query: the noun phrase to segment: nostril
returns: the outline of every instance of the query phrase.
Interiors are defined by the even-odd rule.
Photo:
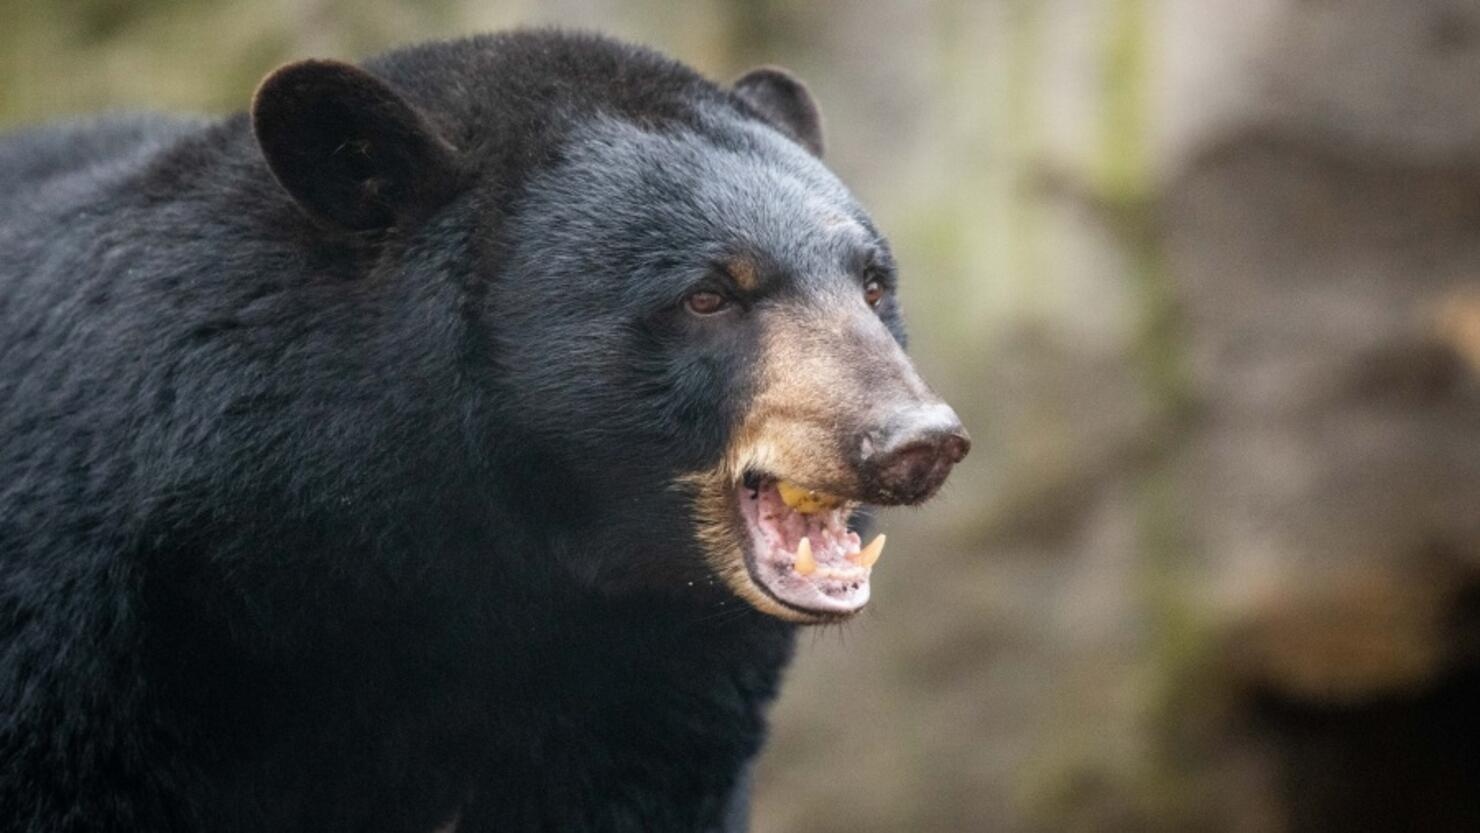
[[[939,447],[933,443],[921,441],[897,450],[884,461],[884,466],[890,471],[904,475],[910,475],[918,472],[922,473],[935,465],[941,455]]]
[[[961,462],[969,452],[972,444],[969,437],[964,430],[948,434],[942,441],[941,447],[943,456],[953,464]]]
[[[878,457],[876,462],[881,480],[891,488],[909,494],[933,492],[946,477],[953,465],[961,461],[969,451],[970,441],[963,431],[933,432],[925,436],[915,438]]]
[[[885,467],[902,471],[930,468],[941,462],[952,465],[964,459],[970,448],[970,439],[962,433],[954,432],[946,434],[938,434],[916,439],[894,450],[885,456],[881,461]]]
[[[909,435],[898,437],[875,453],[882,460],[921,456],[944,457],[953,464],[961,461],[970,450],[971,441],[964,429],[958,425],[950,428],[936,428],[913,432]]]

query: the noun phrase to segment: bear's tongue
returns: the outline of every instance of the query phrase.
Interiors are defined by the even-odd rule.
[[[800,504],[807,512],[793,508],[783,496],[783,492],[794,495],[798,490],[783,482],[771,481],[754,488],[741,488],[739,498],[750,536],[752,558],[750,566],[753,578],[778,601],[803,611],[828,615],[842,615],[857,611],[869,600],[869,575],[883,548],[884,536],[880,535],[865,550],[858,535],[846,527],[851,507],[843,505],[824,510],[811,503]]]

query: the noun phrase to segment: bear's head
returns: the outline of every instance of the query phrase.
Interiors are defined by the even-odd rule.
[[[464,276],[453,325],[479,344],[457,360],[496,391],[483,415],[500,466],[518,486],[504,508],[546,537],[548,557],[601,592],[654,592],[712,605],[739,597],[760,611],[795,622],[844,618],[864,606],[883,538],[866,546],[850,523],[869,505],[918,504],[933,495],[970,445],[956,414],[926,386],[905,354],[896,268],[888,243],[845,187],[822,165],[821,117],[806,87],[783,70],[763,67],[720,89],[679,66],[637,49],[619,53],[587,44],[521,84],[488,82],[490,93],[444,92],[402,67],[379,73],[323,60],[288,65],[265,80],[254,101],[253,124],[263,154],[279,183],[327,234],[353,235],[411,257],[432,239],[465,240],[455,260],[477,265]],[[440,80],[449,88],[470,86],[467,76]],[[437,270],[424,256],[414,274]]]

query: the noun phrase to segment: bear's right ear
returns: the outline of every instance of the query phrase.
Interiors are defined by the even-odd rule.
[[[338,61],[308,60],[285,65],[267,76],[254,95],[251,112],[254,135],[273,174],[285,190],[310,214],[351,231],[371,231],[392,227],[430,211],[448,198],[458,181],[456,151],[414,107],[385,82],[363,69]]]

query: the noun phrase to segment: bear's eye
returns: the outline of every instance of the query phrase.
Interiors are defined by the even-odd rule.
[[[720,294],[710,291],[700,291],[693,293],[686,298],[685,304],[689,311],[697,315],[711,315],[724,310],[729,306],[729,300]]]
[[[883,298],[885,293],[885,289],[881,281],[874,279],[869,281],[865,284],[864,291],[865,299],[867,303],[871,308],[875,308]]]

